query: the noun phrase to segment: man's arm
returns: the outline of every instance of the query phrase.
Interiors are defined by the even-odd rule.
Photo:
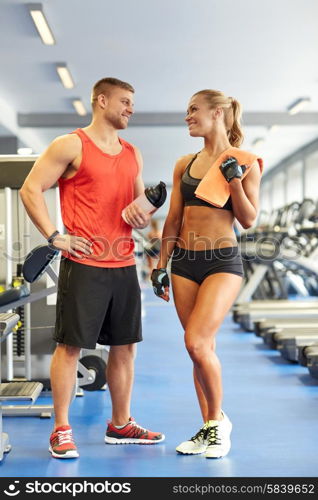
[[[137,177],[135,183],[134,190],[135,198],[144,193],[145,188],[142,176],[143,166],[143,159],[140,150],[134,146],[135,154],[139,168]]]
[[[44,237],[47,239],[56,229],[50,218],[43,193],[55,184],[59,178],[63,175],[67,168],[72,162],[81,152],[81,146],[80,139],[73,134],[56,138],[42,155],[38,158],[20,190],[20,196],[28,214],[32,221]],[[80,237],[71,238],[71,235],[59,235],[54,240],[54,246],[59,249],[68,251],[73,255],[80,257],[82,255],[76,253],[76,249],[86,253],[88,241]]]
[[[140,229],[147,227],[152,216],[144,213],[137,204],[131,203],[125,212],[125,216],[128,222],[133,228]],[[142,156],[140,150],[134,146],[134,148],[136,159],[139,167],[137,176],[135,181],[134,190],[134,194],[135,198],[144,193],[145,188],[144,183],[142,178],[143,162]]]

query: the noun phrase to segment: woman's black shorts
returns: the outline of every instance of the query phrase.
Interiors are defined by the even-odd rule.
[[[171,266],[171,273],[181,276],[201,284],[207,276],[217,273],[229,273],[244,277],[242,259],[237,246],[235,247],[228,247],[217,249],[209,249],[201,251],[188,250],[180,247],[175,247],[172,257]]]
[[[141,294],[135,266],[130,266],[118,268],[103,268],[81,264],[68,259],[63,259],[60,266],[56,312],[56,321],[54,337],[56,342],[88,349],[94,349],[97,343],[104,345],[124,345],[142,341],[141,324]]]

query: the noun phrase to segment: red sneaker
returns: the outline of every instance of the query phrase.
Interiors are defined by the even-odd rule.
[[[157,432],[153,432],[143,428],[138,425],[131,416],[128,423],[122,428],[118,429],[109,421],[105,437],[105,443],[110,444],[155,444],[160,442],[164,440],[165,436],[162,434]]]
[[[73,440],[71,427],[68,425],[57,427],[50,437],[50,445],[49,450],[53,457],[58,458],[74,458],[79,456],[76,446]]]

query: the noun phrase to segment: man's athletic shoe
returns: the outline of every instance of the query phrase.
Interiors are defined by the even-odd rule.
[[[187,441],[182,442],[181,444],[177,446],[176,451],[181,454],[185,454],[190,455],[200,454],[205,452],[207,448],[207,442],[206,437],[207,429],[207,424],[204,424],[194,436]]]
[[[110,444],[155,444],[161,442],[165,439],[164,435],[160,433],[151,431],[143,428],[138,425],[131,416],[128,423],[121,429],[116,428],[110,421],[108,424],[105,437],[105,443]]]
[[[206,458],[221,458],[227,455],[230,450],[231,446],[230,436],[232,428],[232,424],[227,416],[222,411],[223,419],[221,420],[211,420],[206,423],[207,427],[206,437],[207,441]]]
[[[71,427],[68,425],[57,427],[50,437],[50,445],[49,450],[53,457],[58,458],[75,458],[79,456],[76,446],[73,440]]]

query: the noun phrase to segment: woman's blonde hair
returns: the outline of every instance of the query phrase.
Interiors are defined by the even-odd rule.
[[[240,103],[232,97],[227,97],[223,92],[209,89],[205,89],[194,94],[193,96],[202,95],[212,109],[218,107],[222,107],[224,112],[224,122],[230,144],[234,147],[238,147],[242,144],[244,137],[240,123],[242,111]]]

